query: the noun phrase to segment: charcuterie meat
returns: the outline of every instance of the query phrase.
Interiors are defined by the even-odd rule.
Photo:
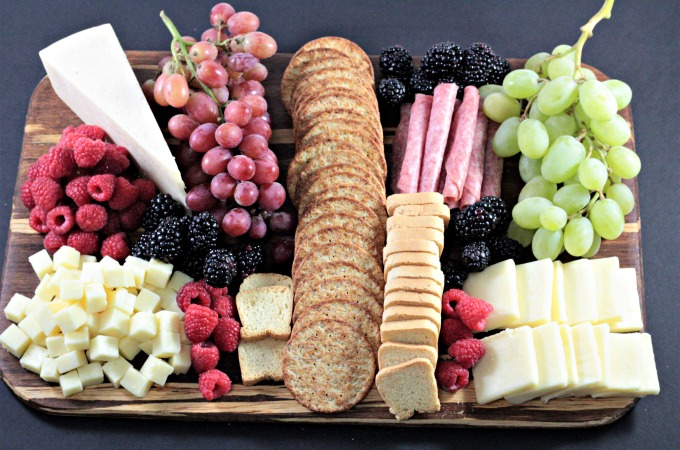
[[[471,156],[460,204],[462,209],[480,200],[481,196],[481,189],[484,175],[485,159],[485,151],[487,135],[487,126],[488,120],[480,107],[477,117]]]
[[[498,123],[489,120],[487,132],[487,139],[485,152],[484,173],[480,197],[491,196],[500,197],[501,193],[501,186],[503,167],[503,159],[496,154],[493,149],[492,142],[499,125]]]
[[[425,145],[428,126],[431,113],[433,97],[429,95],[420,94],[416,94],[414,103],[411,109],[411,115],[409,124],[407,142],[403,160],[405,162],[400,169],[395,193],[414,193],[418,192],[418,187],[422,158]]]
[[[402,166],[408,137],[408,132],[412,103],[406,103],[401,105],[400,110],[400,122],[396,129],[392,146],[392,155],[391,174],[392,178],[391,183],[393,192],[397,192],[398,175]]]

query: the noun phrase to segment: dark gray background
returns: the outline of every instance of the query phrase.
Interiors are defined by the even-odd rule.
[[[56,417],[39,413],[24,405],[0,382],[0,448],[32,447],[220,447],[335,447],[340,448],[387,445],[397,447],[540,447],[667,448],[680,447],[678,396],[680,289],[677,256],[679,246],[677,197],[680,190],[677,174],[680,166],[678,128],[680,64],[680,1],[655,1],[617,0],[612,19],[599,24],[594,39],[585,46],[584,59],[612,77],[626,81],[634,91],[632,104],[637,148],[644,164],[639,180],[642,223],[648,332],[652,333],[661,386],[661,396],[643,399],[631,413],[610,426],[584,430],[505,430],[382,428],[368,427],[198,423]],[[601,6],[601,0],[393,1],[270,1],[232,1],[237,10],[253,10],[261,19],[261,30],[274,35],[282,52],[293,52],[310,39],[324,35],[339,35],[354,40],[369,53],[376,54],[385,46],[400,43],[416,54],[423,54],[435,41],[452,40],[464,46],[474,41],[486,41],[502,56],[527,57],[539,51],[549,51],[558,44],[576,42],[580,27]],[[3,63],[0,72],[0,180],[0,261],[3,255],[27,107],[33,88],[45,74],[37,52],[58,39],[85,28],[110,21],[125,49],[150,50],[168,49],[170,39],[157,14],[164,8],[183,34],[199,35],[207,26],[212,1],[198,0],[183,2],[152,0],[66,1],[0,0],[0,39]]]

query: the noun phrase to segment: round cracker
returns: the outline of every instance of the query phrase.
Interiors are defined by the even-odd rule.
[[[290,195],[297,206],[304,196],[309,196],[309,188],[319,180],[329,178],[337,178],[345,175],[352,176],[351,180],[361,179],[360,184],[365,185],[372,191],[382,195],[385,190],[384,184],[381,177],[370,170],[370,166],[361,165],[361,160],[358,159],[351,163],[347,162],[340,162],[316,168],[316,165],[310,166],[309,170],[303,170],[299,175],[295,193]],[[349,181],[350,185],[357,181]],[[313,196],[310,200],[315,200]],[[344,157],[341,160],[346,161]]]
[[[374,79],[374,74],[372,62],[366,53],[355,43],[345,38],[332,36],[318,38],[307,43],[298,51],[300,52],[320,48],[330,48],[339,51],[348,56],[357,67],[362,67],[366,70],[366,74],[370,79]]]
[[[304,135],[299,136],[295,142],[296,146],[296,150],[318,136],[333,135],[338,134],[342,135],[351,134],[358,134],[365,137],[379,147],[382,142],[382,137],[374,133],[369,129],[364,128],[365,123],[357,119],[347,119],[341,122],[337,122],[329,121],[318,123],[314,126]]]
[[[293,274],[293,282],[296,283],[295,296],[300,296],[300,298],[313,286],[331,277],[341,277],[363,286],[368,289],[374,299],[381,299],[384,295],[384,282],[377,283],[365,271],[355,264],[345,261],[336,261],[325,265],[319,268],[317,272],[306,274],[304,278],[300,279],[296,274]]]
[[[334,298],[341,297],[349,300],[356,304],[366,311],[371,318],[378,323],[382,323],[383,303],[381,299],[375,297],[369,289],[353,280],[335,276],[311,285],[311,289],[295,300],[295,308],[293,314],[293,322],[295,322],[310,308],[330,298]]]
[[[349,184],[337,184],[337,179],[331,178],[321,178],[307,188],[306,195],[301,197],[298,207],[298,213],[303,214],[308,204],[310,203],[308,199],[312,199],[322,201],[329,198],[338,197],[345,197],[352,198],[365,204],[373,210],[383,222],[387,222],[387,214],[384,197],[377,192],[372,190],[365,189],[364,186],[357,183]]]
[[[373,87],[372,81],[364,78],[356,71],[341,64],[337,64],[337,66],[323,66],[332,63],[332,61],[327,61],[323,63],[310,63],[319,67],[319,69],[314,71],[308,70],[300,76],[299,82],[293,88],[291,100],[291,111],[293,111],[298,103],[299,97],[308,90],[313,89],[318,89],[321,85],[327,88],[336,87],[344,87],[351,88],[358,85],[362,85],[370,91],[372,91]]]
[[[342,242],[351,243],[367,250],[373,256],[377,258],[381,258],[381,250],[376,246],[372,237],[366,237],[352,229],[334,226],[329,226],[319,230],[315,230],[301,233],[299,239],[300,245],[296,246],[294,250],[294,257],[292,269],[294,271],[310,250],[317,245],[329,245],[333,243],[340,243]]]
[[[367,115],[360,112],[352,108],[333,108],[320,113],[309,121],[294,123],[294,137],[296,141],[301,137],[311,130],[312,127],[319,123],[327,121],[340,123],[348,119],[363,121],[363,128],[368,129],[377,136],[382,136],[383,132],[379,117],[371,113]]]
[[[296,246],[301,244],[301,240],[317,230],[333,227],[339,227],[354,231],[360,234],[367,239],[370,239],[375,246],[381,248],[384,246],[376,242],[374,229],[367,221],[350,214],[342,212],[335,212],[324,215],[304,226],[298,226],[295,237]]]
[[[293,106],[292,117],[296,117],[296,112],[300,106],[321,95],[330,94],[338,96],[344,96],[348,98],[355,98],[357,97],[379,112],[379,108],[377,99],[373,92],[363,85],[357,85],[351,88],[344,86],[331,86],[330,88],[325,86],[310,86],[306,91],[301,93],[296,102]]]

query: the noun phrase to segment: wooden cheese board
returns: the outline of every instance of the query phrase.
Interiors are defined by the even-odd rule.
[[[205,402],[198,389],[196,375],[171,378],[165,387],[154,387],[143,400],[107,383],[88,388],[79,394],[64,398],[58,385],[46,383],[36,375],[23,369],[16,358],[3,350],[0,354],[0,373],[4,381],[20,399],[30,406],[51,414],[82,416],[103,416],[226,421],[326,423],[336,424],[461,427],[520,427],[565,428],[600,426],[613,422],[633,408],[638,400],[627,398],[570,398],[553,400],[546,404],[537,399],[519,406],[501,400],[482,406],[476,403],[474,381],[466,388],[454,394],[439,391],[442,407],[440,413],[418,414],[406,422],[397,422],[374,387],[359,405],[343,413],[328,415],[311,412],[298,403],[283,384],[242,386],[235,356],[226,359],[224,368],[234,381],[231,392],[217,401]],[[12,295],[17,292],[30,296],[38,282],[26,258],[42,248],[42,239],[28,225],[28,212],[20,200],[20,188],[26,177],[28,167],[58,141],[62,128],[80,123],[77,117],[54,93],[49,80],[45,78],[36,86],[28,108],[20,163],[15,190],[3,272],[0,308],[4,309]],[[280,80],[291,54],[279,54],[266,61],[270,75],[264,83],[274,130],[270,147],[278,154],[283,180],[294,151],[292,125],[282,106],[279,95]],[[644,321],[644,298],[639,211],[637,206],[627,217],[623,235],[614,242],[604,242],[598,256],[619,256],[622,267],[633,267],[637,270],[639,290]],[[140,82],[154,76],[158,62],[166,52],[130,51],[127,56]],[[511,205],[515,203],[522,185],[515,159],[505,160],[502,197]],[[384,116],[383,121],[386,150],[389,154],[398,117]],[[10,326],[8,320],[0,313],[0,331]],[[632,125],[630,107],[620,113]],[[629,185],[638,201],[637,183],[634,179]],[[513,69],[523,64],[523,60],[510,60]],[[596,70],[599,79],[606,79],[605,75]],[[377,73],[377,56],[372,58]]]

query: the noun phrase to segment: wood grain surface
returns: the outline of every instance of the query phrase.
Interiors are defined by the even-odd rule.
[[[588,397],[553,400],[546,404],[537,399],[521,405],[512,405],[502,400],[483,406],[477,405],[473,382],[466,388],[454,394],[439,391],[442,407],[440,413],[418,414],[406,422],[396,422],[374,387],[362,402],[351,410],[339,414],[327,415],[311,412],[296,402],[284,385],[274,384],[246,387],[241,384],[235,355],[223,356],[220,367],[227,371],[234,382],[231,392],[217,401],[207,402],[199,394],[196,374],[170,378],[165,387],[153,387],[146,398],[140,399],[107,383],[87,388],[79,394],[64,399],[59,386],[42,381],[38,376],[23,369],[18,360],[5,351],[0,349],[0,370],[3,379],[18,397],[30,406],[47,413],[68,415],[161,418],[189,420],[325,423],[344,424],[372,424],[405,426],[544,427],[561,428],[599,426],[613,422],[629,411],[636,403],[636,399],[622,398],[592,399]],[[4,309],[14,292],[30,296],[39,282],[28,262],[28,256],[42,249],[42,238],[28,226],[28,211],[20,201],[20,187],[26,178],[28,167],[57,142],[63,127],[80,123],[77,117],[58,99],[46,77],[36,86],[28,109],[3,272],[0,308]],[[268,60],[269,77],[264,83],[274,130],[270,145],[279,157],[283,179],[294,150],[290,118],[284,112],[279,96],[279,81],[291,55],[279,54]],[[637,270],[638,282],[644,320],[644,298],[638,205],[627,217],[623,235],[614,242],[604,241],[598,256],[618,256],[622,267],[633,267]],[[154,76],[158,62],[167,52],[129,51],[127,55],[140,82]],[[517,168],[518,158],[511,158],[505,162],[503,178],[503,198],[511,205],[515,204],[522,184]],[[398,118],[385,113],[383,120],[386,148],[388,154]],[[632,125],[631,109],[627,108],[620,114]],[[638,200],[637,181],[626,182]],[[0,330],[6,329],[10,322],[0,313]],[[523,64],[523,60],[510,60],[514,69]],[[600,79],[607,79],[602,73],[596,71]],[[373,61],[377,71],[377,57],[372,57]]]

